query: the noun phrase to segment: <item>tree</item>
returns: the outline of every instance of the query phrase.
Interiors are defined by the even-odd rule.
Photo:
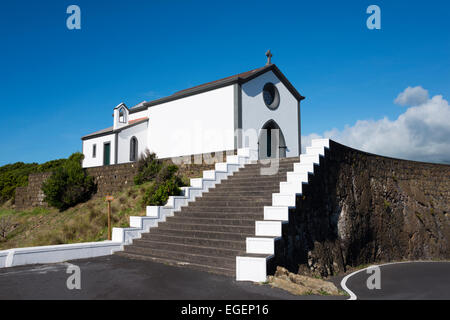
[[[80,153],[74,153],[69,158],[62,166],[56,168],[51,176],[42,184],[42,190],[45,196],[44,200],[50,205],[59,209],[62,211],[79,203],[89,200],[96,188],[93,177],[87,175],[81,165],[84,155]]]

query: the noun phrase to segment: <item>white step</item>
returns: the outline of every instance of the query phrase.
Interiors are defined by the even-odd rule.
[[[183,206],[187,205],[188,202],[186,197],[182,196],[169,196],[166,205],[163,206],[166,207],[173,208],[174,210],[178,210]]]
[[[141,233],[145,231],[143,229],[130,227],[131,228],[113,228],[112,233],[112,241],[115,242],[121,242],[125,244],[129,244],[131,243],[133,239],[139,238],[141,237]]]
[[[273,194],[272,195],[272,206],[280,206],[295,207],[296,203],[296,195],[294,194],[289,194],[275,193]]]
[[[318,154],[324,156],[325,154],[325,148],[324,146],[320,146],[318,147],[307,147],[306,150],[306,154]]]
[[[265,282],[267,279],[267,258],[263,257],[258,257],[236,256],[236,281],[242,281]]]
[[[257,236],[261,236],[280,237],[282,234],[282,222],[280,221],[269,221],[266,220],[262,221],[255,221],[255,235]]]
[[[147,206],[146,209],[146,216],[155,218],[159,218],[161,217],[160,212],[160,206]]]
[[[156,218],[161,222],[165,221],[167,216],[173,216],[174,208],[167,206],[147,206],[146,209],[146,216]]]
[[[305,172],[287,172],[287,180],[288,182],[295,181],[308,182],[308,176],[309,176],[308,172],[304,171]]]
[[[324,147],[329,148],[329,144],[330,140],[328,139],[313,139],[311,143],[311,146],[314,147],[319,147],[323,146]]]
[[[191,178],[190,181],[190,186],[196,188],[203,189],[203,178]]]
[[[256,150],[248,148],[240,148],[239,150],[238,148],[237,154],[238,156],[242,156],[247,158],[250,160],[258,160],[258,150]]]
[[[153,227],[157,227],[158,225],[158,218],[142,216],[130,216],[130,227],[141,229],[147,232]]]
[[[207,191],[207,190],[215,185],[215,180],[211,179],[197,178],[192,178],[191,177],[190,182],[191,187],[202,189],[203,191]]]
[[[289,207],[287,206],[265,206],[264,209],[264,219],[267,220],[271,220],[288,221],[289,219]]]
[[[201,188],[187,187],[183,187],[181,188],[183,191],[183,195],[187,198],[189,202],[192,201],[193,201],[198,197],[202,195],[203,191]]]
[[[294,172],[299,173],[310,173],[314,174],[314,164],[312,163],[294,163]]]
[[[320,155],[318,154],[301,154],[300,157],[300,163],[307,163],[320,164]]]
[[[203,171],[203,178],[206,179],[214,180],[217,183],[228,176],[228,174],[226,171],[210,170],[207,170]]]
[[[255,237],[247,237],[246,240],[246,252],[250,254],[274,254],[275,242],[274,244],[275,238],[269,237],[265,238],[263,237],[259,238]]]
[[[203,178],[206,179],[216,180],[216,171],[214,170],[206,170],[204,171],[203,172]]]
[[[283,194],[301,194],[302,192],[302,181],[298,180],[294,181],[286,182],[280,182],[280,193]]]
[[[216,163],[215,165],[215,169],[219,171],[229,172],[227,173],[230,174],[236,172],[238,169],[239,171],[239,165],[235,164],[225,163],[227,162],[223,162],[219,163]]]
[[[249,158],[248,157],[244,157],[237,155],[230,155],[226,157],[227,163],[233,164],[237,164],[241,166],[245,165],[249,160]]]
[[[237,155],[240,156],[249,158],[250,156],[250,152],[251,154],[250,148],[241,148],[237,150]]]

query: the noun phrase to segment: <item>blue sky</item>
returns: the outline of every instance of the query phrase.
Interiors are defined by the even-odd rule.
[[[333,129],[340,131],[360,120],[397,119],[407,109],[394,103],[394,99],[406,88],[419,86],[429,91],[430,98],[441,94],[447,100],[450,94],[450,3],[446,1],[363,1],[181,1],[163,0],[153,1],[123,0],[112,1],[84,0],[26,1],[1,1],[0,8],[0,93],[2,112],[0,165],[17,161],[38,162],[64,157],[81,150],[81,136],[112,125],[112,108],[122,101],[131,106],[143,100],[152,100],[185,88],[262,66],[266,63],[265,51],[270,48],[273,53],[273,60],[306,99],[302,104],[302,135],[320,134]],[[81,30],[67,30],[66,25],[66,8],[72,4],[79,5],[82,15]],[[381,9],[381,30],[369,30],[366,26],[366,7],[376,3]]]

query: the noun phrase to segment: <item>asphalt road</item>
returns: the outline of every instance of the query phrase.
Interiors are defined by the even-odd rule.
[[[343,296],[336,297],[326,296],[294,296],[285,291],[262,285],[245,282],[236,282],[232,278],[189,269],[146,261],[134,260],[112,255],[104,257],[71,261],[70,263],[81,268],[81,289],[68,290],[66,283],[71,274],[67,273],[68,263],[13,267],[0,270],[0,299],[62,299],[66,300],[81,299],[112,299],[191,300],[228,300],[303,299],[335,299],[344,300],[350,298]],[[368,290],[366,282],[371,275],[363,270],[347,278],[346,287],[354,293],[358,299],[450,299],[450,262],[414,262],[380,266],[380,289]],[[331,279],[337,285],[341,284],[342,277]]]
[[[66,283],[71,274],[66,273],[68,264],[64,263],[43,265],[13,267],[13,268],[0,269],[0,299],[150,299],[154,300],[161,299],[168,300],[172,299],[183,300],[218,300],[225,299],[229,300],[302,299],[330,299],[329,296],[294,296],[283,290],[272,288],[267,285],[262,285],[245,282],[236,282],[232,278],[203,272],[181,267],[176,267],[147,261],[133,260],[113,255],[104,257],[71,261],[70,263],[80,267],[81,273],[81,289],[68,290]],[[330,297],[344,300],[346,297]]]
[[[355,294],[358,300],[374,299],[403,300],[450,300],[450,262],[409,262],[384,265],[380,265],[380,289],[368,289],[367,284],[368,278],[372,276],[373,272],[369,274],[365,269],[349,277],[346,282],[346,286]],[[374,283],[372,280],[368,282]]]

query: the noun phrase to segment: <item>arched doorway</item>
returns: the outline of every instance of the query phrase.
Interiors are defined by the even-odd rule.
[[[284,136],[281,129],[277,123],[273,120],[268,120],[263,126],[260,131],[258,142],[258,147],[259,159],[276,158],[282,158],[286,157],[286,145],[285,141]]]

